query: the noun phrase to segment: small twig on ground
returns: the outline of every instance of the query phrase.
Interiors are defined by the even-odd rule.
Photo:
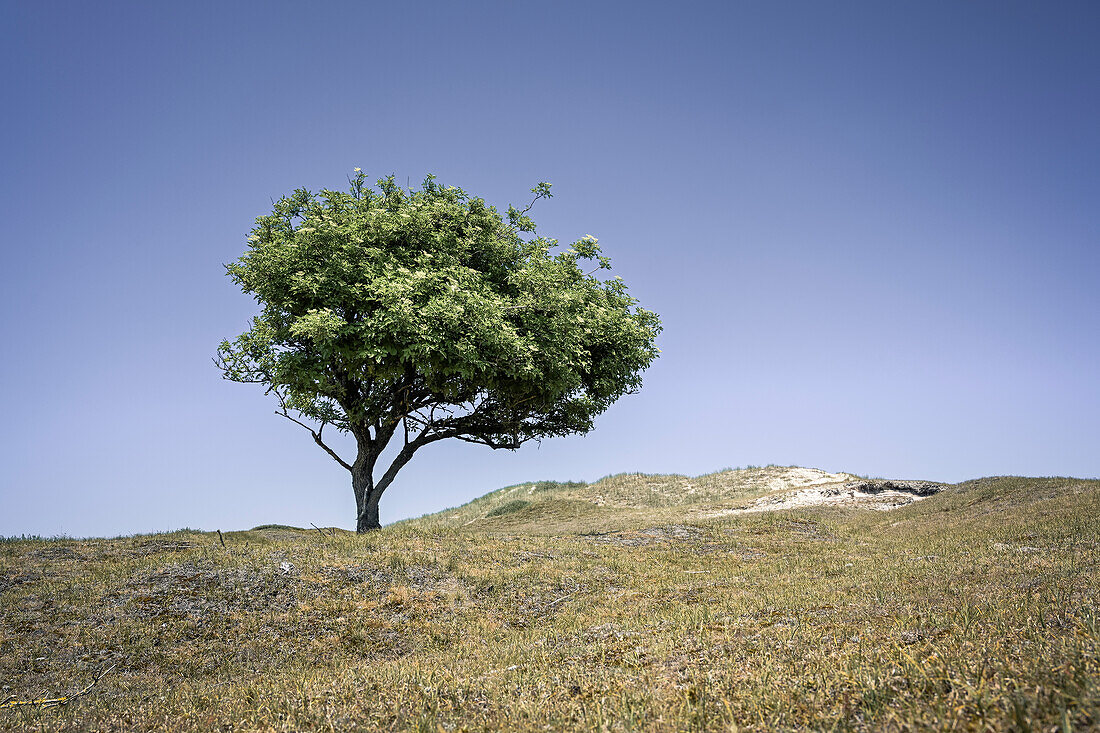
[[[217,531],[219,538],[221,544],[224,549],[226,546],[224,539],[224,538],[220,529],[217,530]]]
[[[325,531],[313,523],[311,522],[311,526],[315,528],[323,537],[335,537],[335,529],[330,529],[328,534],[326,535]]]
[[[11,708],[23,705],[40,705],[44,707],[52,707],[64,705],[81,696],[88,692],[108,673],[114,669],[117,665],[113,664],[94,678],[92,682],[75,694],[58,698],[45,698],[33,700],[16,700],[13,695],[0,704],[0,709],[5,708]]]
[[[538,615],[544,613],[552,607],[557,604],[572,597],[576,593],[572,593],[561,597],[549,603],[543,607],[538,611]]]

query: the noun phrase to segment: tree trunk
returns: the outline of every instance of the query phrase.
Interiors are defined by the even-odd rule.
[[[357,522],[357,533],[363,534],[367,532],[381,529],[378,507],[378,497],[375,495],[368,498],[364,505],[359,511]]]
[[[370,467],[362,466],[358,460],[352,469],[352,484],[357,506],[357,533],[363,533],[381,528],[379,517],[378,506],[381,492],[375,487]]]
[[[351,468],[353,491],[355,495],[357,507],[357,533],[363,533],[381,529],[378,507],[380,498],[402,467],[408,463],[414,453],[420,445],[416,442],[406,444],[382,477],[376,483],[374,479],[375,465],[380,453],[392,434],[392,430],[382,435],[382,439],[372,443],[368,440],[360,440],[360,447],[358,456]]]

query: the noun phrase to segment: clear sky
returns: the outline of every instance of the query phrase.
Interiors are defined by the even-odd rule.
[[[341,187],[355,166],[416,184],[429,172],[499,206],[525,203],[535,182],[552,181],[555,197],[532,211],[542,234],[567,241],[594,234],[637,299],[663,317],[662,356],[647,374],[645,387],[612,407],[589,436],[549,440],[513,453],[459,443],[430,445],[406,468],[382,500],[383,523],[451,506],[503,485],[538,479],[588,480],[623,471],[702,473],[742,464],[794,464],[880,476],[956,481],[991,474],[1098,476],[1100,460],[1100,3],[739,2],[97,3],[0,1],[0,202],[3,420],[0,424],[0,534],[112,535],[183,527],[237,529],[268,522],[355,526],[349,476],[253,386],[224,382],[210,360],[220,340],[242,332],[256,307],[224,274],[223,265],[243,254],[252,221],[293,188]]]

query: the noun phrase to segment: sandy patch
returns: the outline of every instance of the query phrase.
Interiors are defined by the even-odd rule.
[[[888,511],[927,498],[939,491],[938,486],[925,482],[850,481],[853,477],[846,474],[826,474],[815,469],[790,469],[790,473],[803,472],[801,478],[808,479],[810,473],[822,474],[820,478],[814,479],[797,488],[780,489],[769,495],[756,499],[747,507],[725,509],[705,514],[710,517],[737,514],[754,513],[817,506],[834,506]]]
[[[840,483],[850,481],[857,477],[846,473],[828,473],[819,469],[795,467],[777,469],[766,476],[763,483],[769,490],[780,491],[795,488],[816,486],[824,484]]]
[[[884,491],[877,494],[868,494],[852,490],[824,488],[807,488],[789,492],[776,496],[765,497],[754,502],[752,506],[742,509],[729,511],[729,513],[748,513],[824,505],[866,508],[878,510],[888,510],[902,506],[927,497],[921,497],[898,491]]]

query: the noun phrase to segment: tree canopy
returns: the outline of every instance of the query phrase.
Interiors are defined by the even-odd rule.
[[[642,372],[658,354],[654,341],[661,328],[657,315],[638,306],[621,279],[596,277],[611,266],[593,237],[585,237],[562,249],[555,240],[538,236],[528,211],[510,206],[504,216],[481,199],[427,177],[420,190],[402,189],[390,175],[371,188],[358,168],[347,191],[323,190],[318,194],[301,189],[275,203],[272,213],[258,218],[248,240],[248,252],[226,267],[230,277],[263,306],[246,333],[221,344],[215,360],[227,380],[264,384],[279,402],[279,413],[310,430],[316,442],[352,474],[361,530],[378,527],[377,499],[418,448],[447,437],[512,450],[531,439],[589,432],[594,419],[622,395],[640,389]],[[355,436],[359,455],[347,461],[323,440],[326,425]],[[375,463],[396,434],[402,447],[387,471],[375,481]],[[549,183],[538,184],[531,204],[551,196]]]

